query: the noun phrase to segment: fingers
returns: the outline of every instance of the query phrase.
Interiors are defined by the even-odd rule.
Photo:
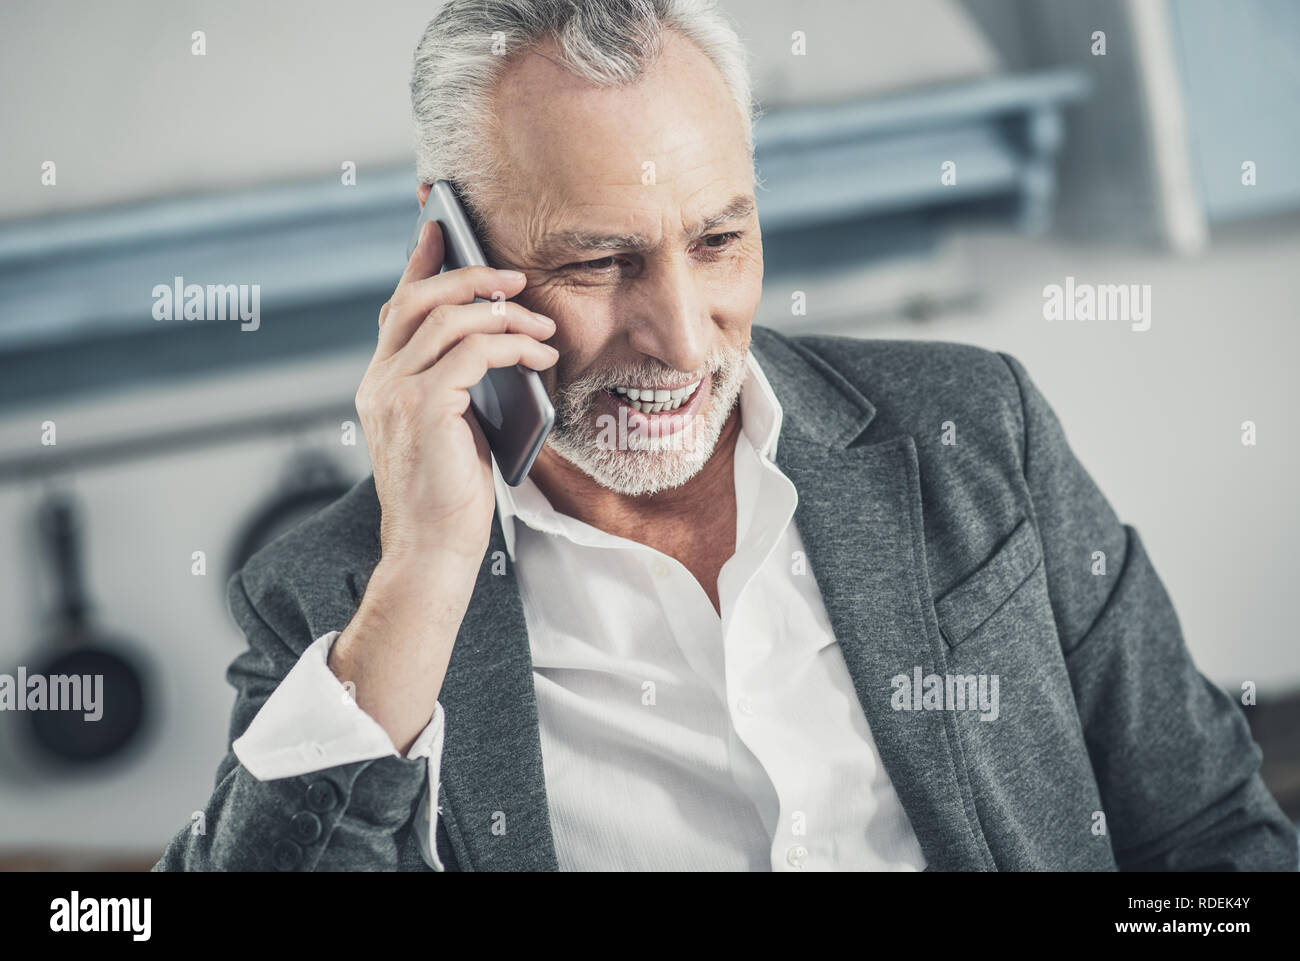
[[[522,333],[543,341],[555,334],[555,324],[551,319],[536,313],[515,302],[480,302],[467,305],[443,306],[435,308],[403,347],[389,359],[396,374],[419,373],[433,366],[460,340],[473,333],[493,334]]]
[[[380,328],[376,356],[381,358],[390,356],[402,348],[432,311],[443,305],[468,305],[477,298],[505,300],[518,294],[525,287],[526,277],[520,272],[480,266],[470,266],[449,271],[433,276],[400,284],[381,315],[384,319]]]
[[[534,370],[546,370],[558,360],[558,351],[526,334],[516,333],[493,334],[476,332],[463,337],[430,372],[436,377],[440,387],[461,390],[466,390],[479,382],[489,369],[496,369],[521,364]]]

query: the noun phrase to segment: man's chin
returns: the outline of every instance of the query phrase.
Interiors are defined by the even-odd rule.
[[[592,439],[580,445],[570,445],[562,441],[558,444],[548,440],[548,446],[558,455],[602,487],[625,496],[645,496],[680,487],[696,476],[707,462],[711,451],[681,450],[603,450],[596,440]]]
[[[745,350],[721,354],[690,398],[671,411],[637,409],[608,388],[584,394],[575,386],[557,406],[557,424],[546,444],[552,451],[601,486],[626,496],[644,496],[680,487],[696,476],[709,460],[717,446],[724,425],[737,403],[745,373]]]

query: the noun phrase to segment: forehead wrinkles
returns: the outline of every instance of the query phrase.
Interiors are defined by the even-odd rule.
[[[724,199],[744,190],[740,183],[733,192],[718,188],[727,184],[730,169],[720,169],[719,158],[701,158],[687,165],[657,163],[655,170],[656,183],[612,183],[598,187],[603,197],[595,200],[581,200],[585,192],[588,196],[594,191],[581,183],[566,183],[554,190],[536,192],[516,191],[513,206],[523,214],[518,220],[517,241],[528,255],[537,256],[559,239],[554,235],[568,233],[605,236],[640,235],[654,245],[661,244],[663,237],[684,237],[696,224],[696,220],[715,211],[702,197],[712,191]],[[567,205],[561,197],[566,193],[580,199],[577,203]],[[673,178],[660,176],[665,169],[677,168]],[[699,186],[685,187],[680,181],[693,180]],[[641,162],[637,160],[633,175],[640,176]]]

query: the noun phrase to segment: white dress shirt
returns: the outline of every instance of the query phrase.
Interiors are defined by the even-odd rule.
[[[737,548],[718,574],[720,615],[695,577],[676,558],[556,512],[531,479],[512,491],[494,467],[497,509],[520,591],[533,663],[545,784],[558,864],[562,870],[921,870],[925,860],[878,753],[793,520],[797,490],[773,462],[781,425],[781,406],[751,352],[740,400],[742,424],[734,460],[737,509]],[[283,777],[397,753],[384,730],[354,704],[326,663],[333,631],[311,645],[233,746],[242,764],[258,779]],[[433,841],[437,813],[426,803],[437,791],[445,717],[442,704],[406,756],[428,758],[429,791],[420,809],[430,823],[420,835],[426,861],[441,871]]]

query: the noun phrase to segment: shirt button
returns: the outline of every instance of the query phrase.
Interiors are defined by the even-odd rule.
[[[794,845],[787,850],[787,861],[792,867],[799,868],[803,867],[808,855],[808,850],[803,845]]]
[[[737,703],[737,708],[740,713],[746,716],[754,716],[756,712],[752,701],[749,697],[745,696],[739,699]]]
[[[670,573],[670,567],[662,558],[656,557],[651,560],[650,568],[653,575],[660,578],[666,578]]]
[[[307,759],[322,759],[326,757],[326,751],[324,747],[317,742],[304,742],[298,746],[303,757]]]

